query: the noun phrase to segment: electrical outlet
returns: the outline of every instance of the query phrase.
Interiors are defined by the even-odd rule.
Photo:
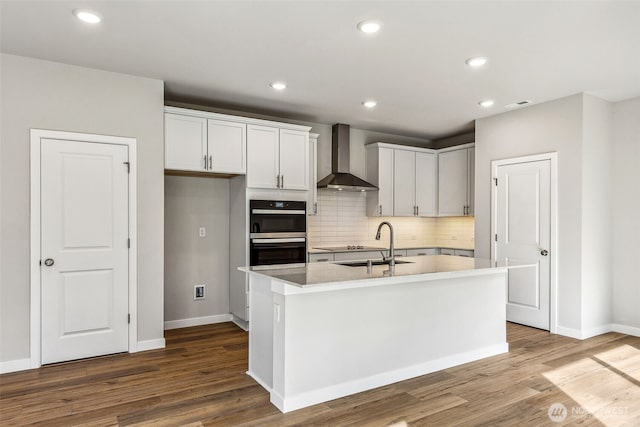
[[[195,285],[194,288],[194,300],[203,299],[205,299],[205,285],[203,284],[201,285]]]
[[[204,227],[199,227],[199,237],[204,238],[202,237],[206,237],[206,228]]]

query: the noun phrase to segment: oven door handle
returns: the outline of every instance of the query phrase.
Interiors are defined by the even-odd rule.
[[[304,210],[281,210],[259,209],[252,209],[251,213],[254,214],[274,214],[279,215],[277,214],[286,215],[306,215],[306,211]]]
[[[254,243],[258,244],[283,243],[304,243],[306,240],[306,238],[270,238],[272,239],[267,238],[265,239],[252,239],[251,242]]]

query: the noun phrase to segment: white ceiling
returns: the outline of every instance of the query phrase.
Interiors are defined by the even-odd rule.
[[[611,101],[640,96],[640,1],[549,2],[415,1],[1,1],[1,52],[44,59],[165,80],[167,98],[323,123],[347,123],[359,128],[432,139],[471,130],[474,119],[506,111],[503,106],[526,98],[538,103],[584,91]],[[75,8],[90,8],[103,15],[103,23],[93,27],[77,20],[70,12]],[[381,19],[384,28],[376,35],[367,35],[356,30],[356,24],[365,19]],[[490,57],[490,62],[483,70],[472,70],[463,63],[474,54]],[[276,93],[267,83],[276,80],[287,81],[288,89]],[[362,100],[374,97],[379,105],[370,111],[361,106]],[[488,98],[496,100],[493,108],[483,110],[476,102]]]

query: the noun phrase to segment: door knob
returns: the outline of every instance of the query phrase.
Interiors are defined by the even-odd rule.
[[[45,266],[49,267],[54,265],[54,260],[50,258],[47,258],[44,262]]]
[[[540,254],[543,256],[547,256],[548,255],[548,251],[546,249],[542,249],[544,250],[541,250]]]

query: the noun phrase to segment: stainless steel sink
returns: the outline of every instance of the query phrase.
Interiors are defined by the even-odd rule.
[[[367,261],[350,261],[348,262],[341,262],[338,264],[352,267],[366,267],[367,265]],[[372,266],[384,265],[388,265],[390,261],[377,260],[372,261]],[[407,261],[396,260],[395,261],[396,266],[398,264],[412,263],[413,262]]]

